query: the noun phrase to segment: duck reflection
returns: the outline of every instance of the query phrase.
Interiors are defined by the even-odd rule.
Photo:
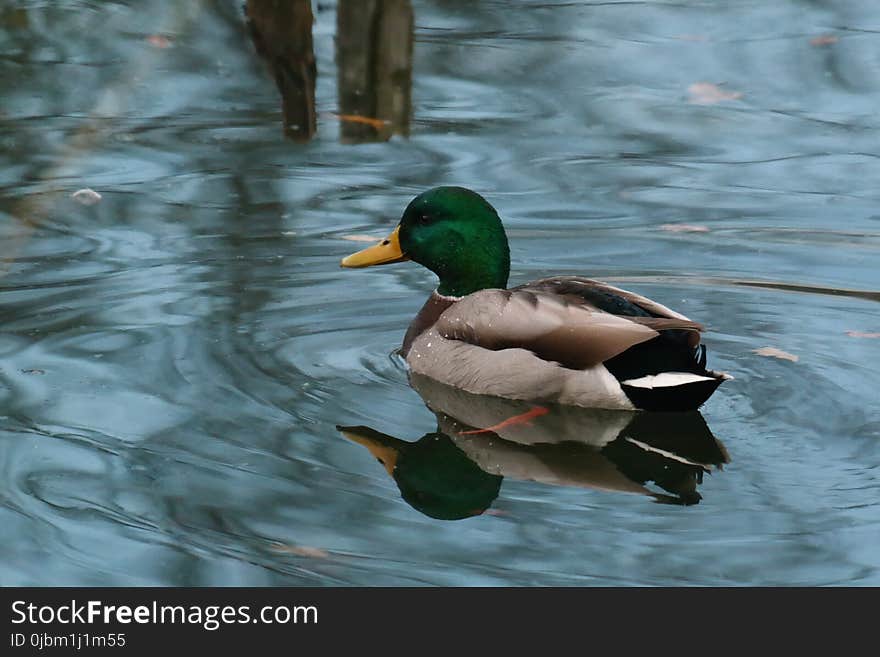
[[[348,143],[387,141],[394,134],[408,135],[411,110],[412,65],[414,32],[414,16],[410,0],[339,0],[337,6],[337,30],[336,34],[339,110],[336,116],[341,122],[341,140]],[[269,65],[281,95],[285,135],[297,141],[308,141],[317,132],[315,88],[317,74],[312,36],[313,14],[310,0],[246,0],[245,9],[248,26],[257,52]]]
[[[703,474],[720,468],[730,460],[724,445],[713,436],[700,412],[650,414],[565,407],[534,407],[517,401],[475,395],[437,383],[431,379],[412,374],[411,383],[437,417],[437,430],[411,443],[363,426],[337,427],[346,438],[367,448],[383,465],[396,482],[405,501],[428,517],[449,520],[460,519],[484,513],[497,497],[504,477],[550,484],[647,495],[662,503],[693,505],[702,499],[696,487],[702,483]],[[651,481],[658,490],[647,487]]]

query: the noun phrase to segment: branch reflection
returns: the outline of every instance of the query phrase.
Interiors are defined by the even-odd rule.
[[[312,37],[313,17],[310,0],[247,0],[245,8],[249,30],[258,54],[266,60],[273,74],[282,99],[282,110],[285,136],[298,141],[308,141],[316,132],[315,88],[317,72]]]
[[[408,136],[411,107],[412,64],[414,19],[410,0],[339,0],[337,11],[337,56],[340,115],[342,119],[341,134],[343,142],[387,141],[394,133]],[[377,119],[371,122],[354,120],[354,117]]]
[[[387,141],[395,134],[408,136],[411,110],[412,65],[414,33],[414,14],[409,0],[338,0],[336,33],[339,109],[334,118],[340,121],[340,139],[346,143]],[[312,33],[314,19],[310,0],[247,0],[245,7],[247,22],[256,51],[268,64],[281,94],[285,136],[298,141],[307,141],[313,137],[317,128],[315,91],[317,74]]]

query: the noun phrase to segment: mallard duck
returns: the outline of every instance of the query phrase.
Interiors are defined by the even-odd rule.
[[[601,282],[573,275],[545,278],[507,289],[510,261],[508,241],[497,211],[480,195],[466,188],[446,186],[431,189],[415,197],[407,206],[397,227],[380,243],[343,258],[342,267],[357,268],[411,260],[436,273],[440,283],[409,326],[400,352],[412,372],[472,393],[535,402],[610,409],[679,411],[697,409],[729,375],[706,369],[706,348],[700,344],[701,325],[651,299]]]

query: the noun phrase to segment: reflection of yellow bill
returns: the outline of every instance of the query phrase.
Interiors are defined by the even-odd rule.
[[[399,225],[389,236],[380,243],[357,252],[346,257],[341,262],[341,267],[358,268],[404,261],[409,259],[401,250],[399,240]]]
[[[337,427],[344,437],[367,448],[370,452],[385,468],[389,475],[393,475],[399,456],[399,450],[393,443],[403,443],[399,440],[365,427]]]

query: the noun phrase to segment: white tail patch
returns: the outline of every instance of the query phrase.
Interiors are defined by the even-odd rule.
[[[649,375],[634,379],[625,380],[621,383],[629,386],[650,389],[668,387],[674,387],[702,381],[713,381],[714,378],[685,372],[665,372],[654,375]]]

